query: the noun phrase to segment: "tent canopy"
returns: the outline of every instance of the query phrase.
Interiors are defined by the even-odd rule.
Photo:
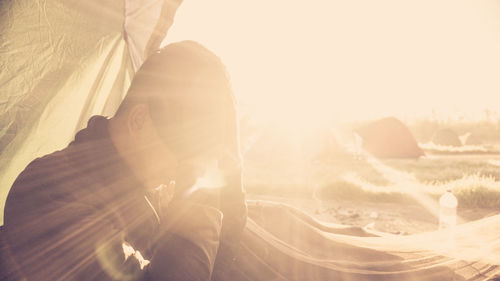
[[[3,225],[3,210],[10,187],[17,176],[31,160],[64,147],[71,141],[76,131],[84,127],[90,116],[97,114],[112,116],[125,95],[133,75],[148,55],[159,47],[173,21],[175,13],[182,0],[49,0],[45,1],[5,0],[0,2],[0,184],[0,225]]]

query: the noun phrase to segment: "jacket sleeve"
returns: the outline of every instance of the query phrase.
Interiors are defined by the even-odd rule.
[[[159,234],[155,241],[151,266],[149,270],[149,275],[152,280],[169,280],[173,281],[178,280],[210,280],[215,262],[219,245],[220,235],[222,220],[222,213],[216,208],[183,200],[174,202],[167,208],[165,217],[161,224]]]
[[[7,239],[12,258],[19,268],[23,276],[28,280],[136,280],[141,279],[144,271],[139,260],[133,257],[126,258],[123,245],[123,234],[113,221],[109,220],[105,213],[98,211],[92,206],[76,201],[61,200],[50,196],[52,189],[57,187],[44,180],[33,166],[26,169],[18,178],[12,188],[7,201],[5,216]]]
[[[240,145],[240,136],[238,120],[238,115],[236,110],[237,103],[233,93],[231,97],[232,106],[228,107],[224,140],[225,149],[218,161],[219,166],[225,175],[226,184],[222,189],[220,196],[220,202],[221,210],[224,216],[223,221],[221,237],[221,243],[219,251],[224,253],[226,249],[235,248],[230,245],[238,244],[247,220],[247,206],[245,198],[245,191],[242,182],[242,170],[243,166]]]
[[[220,195],[220,206],[223,216],[220,245],[219,252],[223,255],[234,255],[236,246],[239,242],[247,220],[247,207],[244,188],[242,183],[241,172],[239,168],[226,175],[226,184],[222,189]]]

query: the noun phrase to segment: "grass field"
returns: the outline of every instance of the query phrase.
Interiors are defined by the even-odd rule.
[[[417,160],[409,159],[400,159],[378,160],[368,157],[356,158],[344,155],[325,161],[305,161],[289,159],[254,162],[246,162],[245,176],[246,188],[249,193],[288,197],[297,197],[314,198],[319,200],[342,199],[361,201],[405,202],[412,201],[412,194],[420,194],[436,199],[447,189],[451,189],[458,199],[460,208],[488,208],[500,210],[500,157],[496,155],[473,155],[429,156]]]
[[[439,211],[439,197],[449,188],[458,199],[458,222],[461,223],[500,213],[500,158],[495,155],[475,155],[433,156],[416,160],[402,159],[377,160],[368,156],[355,158],[351,156],[341,155],[322,161],[308,161],[295,158],[288,155],[285,160],[278,157],[269,157],[267,161],[246,161],[244,179],[249,198],[255,199],[279,201],[297,206],[323,221],[363,227],[369,226],[380,231],[401,234],[411,234],[437,230]]]
[[[364,124],[349,124],[337,130],[318,132],[300,135],[295,130],[259,129],[247,130],[243,138],[244,152],[244,181],[249,197],[264,200],[268,199],[296,205],[327,221],[358,226],[375,225],[378,230],[397,233],[415,233],[436,230],[439,219],[439,199],[449,188],[458,199],[457,214],[460,223],[500,213],[500,122],[465,123],[461,122],[442,122],[425,120],[408,125],[409,129],[426,153],[425,157],[417,159],[375,159],[364,151],[351,132]],[[444,128],[455,130],[463,146],[435,145],[431,140],[435,131]],[[472,135],[478,139],[477,144],[466,144],[461,138]]]

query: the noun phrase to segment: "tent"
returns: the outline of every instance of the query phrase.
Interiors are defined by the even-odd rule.
[[[462,146],[462,142],[461,142],[457,133],[451,129],[442,129],[437,131],[434,135],[432,139],[432,142],[437,145],[450,146],[452,146],[457,147]]]
[[[424,155],[424,152],[421,150],[409,129],[399,120],[393,117],[388,117],[368,124],[357,129],[355,131],[362,139],[364,148],[370,153],[379,158],[417,158]]]
[[[465,140],[464,145],[479,145],[483,144],[483,142],[480,136],[476,134],[472,133],[467,133]]]
[[[364,228],[348,227],[341,225],[320,223],[309,215],[289,205],[261,200],[248,201],[250,218],[244,233],[242,249],[243,254],[236,261],[236,270],[228,273],[231,277],[226,280],[390,280],[500,280],[500,247],[498,234],[491,230],[500,227],[500,215],[489,217],[457,226],[455,247],[449,247],[447,233],[431,232],[406,236],[382,233]]]
[[[170,27],[180,0],[48,0],[44,1],[4,0],[0,2],[0,204],[2,213],[6,196],[15,177],[32,159],[64,147],[73,137],[75,132],[84,126],[88,118],[95,114],[112,115],[123,98],[134,74],[146,57],[158,47]],[[250,203],[250,217],[242,242],[243,252],[235,264],[240,271],[227,280],[268,280],[311,279],[378,280],[483,280],[499,272],[499,248],[498,233],[490,230],[500,227],[499,215],[469,224],[459,228],[457,242],[463,251],[449,254],[439,249],[444,237],[433,233],[407,237],[391,236],[369,232],[347,229],[343,226],[336,227],[319,223],[309,216],[291,207],[256,201]],[[381,134],[390,140],[391,132],[405,132],[406,128],[397,119],[390,119],[357,131],[367,141],[375,134]],[[407,131],[406,137],[395,144],[402,143],[406,151],[417,157],[422,154]],[[391,129],[384,129],[386,122]],[[381,155],[402,155],[386,153]],[[471,241],[472,236],[479,241]]]
[[[173,21],[174,15],[182,0],[49,0],[45,1],[1,0],[0,5],[0,198],[0,225],[2,225],[4,204],[10,187],[17,176],[31,160],[64,147],[72,140],[76,131],[84,127],[90,116],[97,114],[112,116],[121,101],[135,72],[150,53],[159,47]]]

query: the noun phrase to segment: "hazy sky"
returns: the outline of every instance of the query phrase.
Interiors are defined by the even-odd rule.
[[[392,115],[408,118],[430,114],[434,108],[438,115],[463,114],[474,118],[486,108],[500,112],[500,1],[421,0],[417,1],[389,0],[342,1],[324,0],[295,1],[291,0],[255,0],[251,1],[229,0],[185,0],[178,12],[174,25],[167,37],[167,42],[189,39],[200,41],[219,55],[228,67],[236,93],[243,107],[258,118],[304,118],[341,121],[373,118]]]

